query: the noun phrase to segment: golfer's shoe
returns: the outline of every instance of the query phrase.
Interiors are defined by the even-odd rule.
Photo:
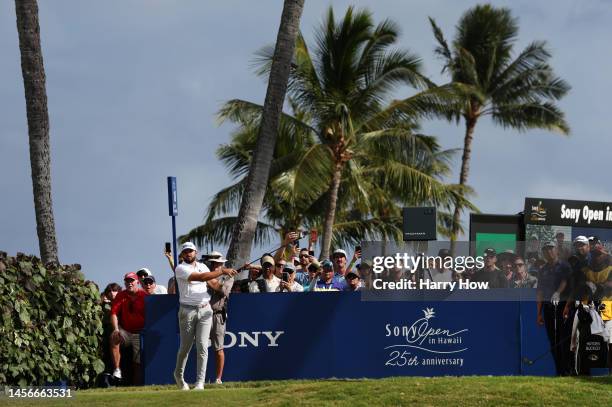
[[[175,381],[177,385],[180,390],[190,390],[188,384],[183,380],[184,379],[175,373],[174,375]]]
[[[204,382],[198,382],[196,383],[195,384],[195,385],[193,389],[196,390],[204,390]]]
[[[122,373],[120,368],[116,368],[113,373],[112,376],[114,379],[121,380],[122,378]]]
[[[215,384],[222,384],[222,380],[219,378],[218,378],[215,380]]]

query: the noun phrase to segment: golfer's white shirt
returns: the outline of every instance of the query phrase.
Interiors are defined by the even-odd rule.
[[[206,265],[202,263],[196,262],[193,264],[182,263],[175,269],[176,279],[180,296],[179,300],[181,304],[194,306],[207,304],[210,300],[210,295],[208,291],[206,282],[196,281],[188,281],[189,276],[194,272],[204,273],[210,271]]]

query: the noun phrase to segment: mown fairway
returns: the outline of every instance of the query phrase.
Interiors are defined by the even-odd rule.
[[[17,401],[2,399],[2,404],[17,405],[57,405],[118,406],[123,405],[138,406],[142,405],[157,406],[185,405],[242,406],[262,405],[277,406],[301,404],[314,406],[327,405],[345,406],[362,405],[408,405],[431,406],[493,406],[592,405],[607,406],[612,405],[612,377],[586,378],[497,377],[458,377],[424,378],[411,377],[374,380],[273,381],[222,384],[217,386],[211,384],[203,391],[177,391],[174,386],[154,386],[130,388],[98,389],[77,392],[75,398],[68,400],[25,400]]]

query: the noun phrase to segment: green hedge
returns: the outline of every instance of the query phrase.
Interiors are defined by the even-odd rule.
[[[84,280],[79,265],[58,266],[50,265],[44,266],[38,258],[18,253],[16,257],[7,257],[6,253],[0,251],[0,384],[15,385],[37,385],[64,380],[77,387],[89,387],[105,368],[100,356],[100,344],[102,332],[100,293],[95,283]]]

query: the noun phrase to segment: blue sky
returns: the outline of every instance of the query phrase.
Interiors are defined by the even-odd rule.
[[[93,2],[39,0],[43,52],[47,78],[51,134],[53,199],[61,262],[82,264],[85,275],[101,285],[120,280],[124,273],[147,266],[163,281],[171,274],[162,255],[163,243],[170,240],[170,219],[167,214],[166,175],[177,175],[179,190],[178,233],[183,233],[200,222],[211,196],[231,181],[213,154],[220,143],[227,142],[232,125],[217,126],[214,115],[223,101],[237,97],[263,104],[266,83],[252,73],[253,52],[275,40],[283,1],[226,1],[222,2],[142,0],[112,0]],[[612,4],[604,1],[565,1],[496,1],[492,4],[509,6],[520,20],[519,49],[533,40],[548,40],[557,74],[573,85],[570,94],[560,103],[573,130],[570,138],[540,131],[521,133],[496,127],[484,119],[476,130],[469,183],[478,191],[473,201],[484,213],[516,213],[522,209],[524,196],[612,201],[612,186],[606,177],[612,144],[607,124],[610,113],[608,95],[612,93],[612,54],[608,53],[612,29]],[[25,106],[13,1],[0,1],[0,192],[0,249],[12,255],[17,252],[38,253],[30,173]],[[340,16],[349,4],[371,9],[377,21],[392,17],[402,28],[400,47],[410,49],[422,58],[426,73],[440,82],[440,61],[433,56],[434,40],[426,17],[434,17],[449,39],[462,12],[478,2],[470,1],[306,1],[301,27],[308,40],[330,4]],[[436,135],[445,148],[461,147],[463,128],[437,121],[423,122],[423,131]],[[398,96],[408,96],[411,89],[398,89]]]

